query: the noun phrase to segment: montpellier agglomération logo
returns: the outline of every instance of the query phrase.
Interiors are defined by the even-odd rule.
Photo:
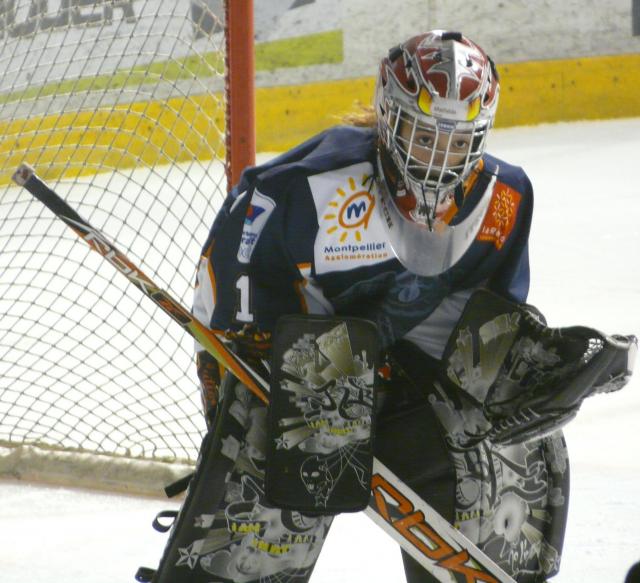
[[[326,260],[362,260],[383,259],[388,257],[385,241],[370,241],[365,237],[376,202],[373,194],[364,186],[370,181],[371,177],[364,174],[360,183],[351,175],[347,180],[347,185],[336,188],[336,195],[329,203],[322,217],[323,224],[326,234],[337,238],[336,245],[325,245],[324,251]]]

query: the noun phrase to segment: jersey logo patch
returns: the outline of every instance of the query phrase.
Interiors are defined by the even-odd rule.
[[[349,192],[340,187],[336,189],[336,198],[328,203],[328,208],[322,219],[327,234],[331,235],[336,233],[341,244],[350,238],[357,242],[362,241],[362,233],[367,230],[370,218],[375,205],[375,200],[372,194],[367,190],[359,189],[354,178],[348,177]]]
[[[309,181],[318,214],[319,229],[315,247],[316,272],[342,271],[387,260],[393,256],[387,241],[378,216],[374,211],[376,203],[375,192],[376,187],[372,180],[372,169],[370,164],[362,163],[335,172],[309,177]]]
[[[517,191],[502,183],[497,182],[494,188],[491,202],[483,223],[478,233],[477,240],[494,243],[497,250],[501,249],[514,228],[521,199],[521,195]]]
[[[253,194],[251,201],[247,209],[244,222],[240,245],[238,251],[237,258],[240,263],[248,264],[250,260],[261,233],[275,207],[275,202],[270,198],[262,194],[256,190]]]
[[[255,205],[251,204],[247,210],[247,213],[245,219],[245,224],[250,225],[265,211],[265,209]]]

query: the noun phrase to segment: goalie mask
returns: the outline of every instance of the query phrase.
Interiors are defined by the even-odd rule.
[[[498,79],[493,63],[480,47],[459,33],[436,30],[413,37],[401,45],[392,49],[381,64],[376,87],[375,106],[380,142],[378,162],[380,176],[384,176],[380,207],[384,223],[389,227],[391,243],[399,259],[409,270],[422,275],[435,275],[451,267],[471,244],[479,228],[491,195],[489,187],[474,211],[463,221],[451,228],[443,218],[455,200],[461,203],[464,183],[479,162],[484,152],[487,134],[494,121],[499,91]]]

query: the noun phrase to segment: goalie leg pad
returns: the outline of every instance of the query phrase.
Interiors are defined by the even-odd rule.
[[[150,577],[150,570],[141,570],[139,580],[157,583],[209,583],[213,580],[222,583],[247,583],[271,580],[304,583],[308,581],[332,521],[330,516],[305,516],[300,513],[276,508],[266,502],[264,495],[264,473],[266,422],[266,407],[244,387],[229,376],[223,384],[223,396],[214,428],[204,440],[195,475],[191,481],[185,501],[174,524],[158,570]]]
[[[328,514],[359,511],[366,507],[369,501],[373,454],[372,442],[375,400],[374,384],[377,376],[378,334],[374,324],[363,319],[292,315],[283,317],[277,323],[272,351],[268,449],[266,475],[266,495],[274,505],[309,513]]]
[[[396,452],[389,462],[390,468],[400,467],[403,458],[411,460],[409,466],[417,473],[421,466],[426,477],[431,475],[432,485],[426,479],[424,484],[414,483],[413,489],[434,506],[453,524],[503,569],[518,581],[541,581],[555,574],[559,568],[567,514],[569,491],[569,468],[566,446],[560,431],[546,438],[505,446],[493,443],[489,436],[491,425],[484,417],[481,405],[465,391],[446,384],[437,368],[440,364],[431,362],[413,345],[404,341],[395,347],[394,356],[404,373],[422,393],[429,415],[424,415],[424,423],[439,428],[439,434],[430,438],[422,449],[422,460],[417,455],[421,448],[409,444]],[[410,559],[405,559],[406,579],[411,583],[424,583],[433,579]],[[377,438],[383,436],[388,421],[380,417]],[[414,424],[407,422],[399,425],[400,435]],[[381,449],[385,440],[377,439],[377,448]],[[398,471],[399,477],[405,477],[404,472]],[[446,444],[443,453],[440,443]]]

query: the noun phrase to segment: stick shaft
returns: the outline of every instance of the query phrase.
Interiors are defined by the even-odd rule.
[[[268,402],[268,383],[258,375],[240,358],[226,347],[216,334],[204,325],[167,292],[163,290],[133,263],[105,236],[84,219],[44,182],[35,173],[28,165],[22,164],[13,176],[15,182],[25,188],[71,228],[95,251],[101,255],[173,319],[223,365],[263,401]]]

